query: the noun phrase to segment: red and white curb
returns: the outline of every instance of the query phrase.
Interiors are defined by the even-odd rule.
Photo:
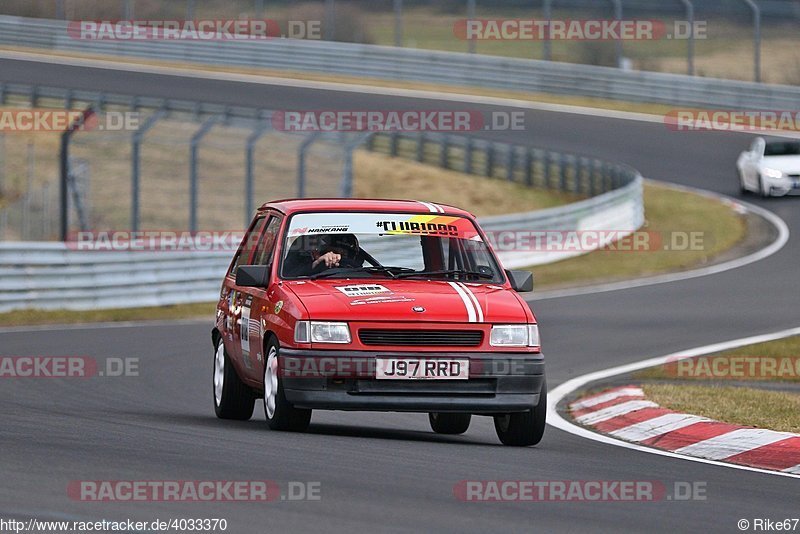
[[[648,399],[640,387],[626,386],[611,389],[583,398],[569,405],[570,413],[576,422],[602,433],[619,439],[684,455],[800,475],[800,434],[788,433],[729,424],[694,415],[675,412],[661,407]]]
[[[604,381],[651,367],[658,366],[684,358],[689,358],[737,348],[744,346],[776,340],[800,334],[800,327],[770,333],[741,338],[683,350],[669,354],[596,371],[571,378],[548,391],[547,418],[548,426],[579,437],[613,446],[653,455],[685,461],[691,461],[726,468],[784,477],[800,479],[800,473],[767,469],[683,454],[621,439],[607,434],[600,433],[575,422],[573,418],[561,412],[560,407],[566,399],[574,398],[575,392],[589,388],[591,384]]]

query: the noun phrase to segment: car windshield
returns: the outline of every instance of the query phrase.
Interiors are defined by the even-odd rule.
[[[472,221],[463,217],[435,214],[328,212],[324,213],[302,213],[292,216],[286,231],[280,274],[285,279],[352,278],[386,278],[464,280],[480,283],[502,283],[504,278],[494,257]]]
[[[800,142],[786,141],[780,141],[778,142],[770,142],[766,144],[764,154],[766,156],[791,156],[800,155]]]

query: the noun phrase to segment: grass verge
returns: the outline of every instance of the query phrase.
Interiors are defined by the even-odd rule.
[[[800,335],[787,338],[738,348],[733,350],[711,354],[677,362],[671,362],[665,365],[653,367],[638,372],[634,375],[637,379],[660,380],[685,380],[694,382],[708,380],[727,380],[763,382],[767,381],[800,382]]]
[[[216,303],[196,303],[190,304],[149,307],[114,309],[80,311],[58,310],[19,310],[0,314],[0,326],[20,326],[54,324],[73,324],[99,322],[117,322],[155,320],[167,320],[197,318],[204,318],[212,322],[214,315]]]
[[[729,423],[788,432],[800,432],[800,394],[739,387],[663,384],[645,384],[643,388],[647,398],[666,408],[680,412],[698,415]]]
[[[535,275],[536,287],[549,289],[634,278],[691,269],[706,264],[744,239],[746,232],[746,224],[743,216],[735,212],[726,204],[715,199],[668,187],[650,183],[645,185],[644,194],[646,222],[641,231],[648,232],[649,245],[646,250],[632,251],[614,250],[610,247],[558,262],[529,268]],[[685,234],[696,232],[702,237],[702,246],[683,249]]]

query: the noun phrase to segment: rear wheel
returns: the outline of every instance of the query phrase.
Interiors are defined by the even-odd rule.
[[[217,342],[214,358],[213,385],[215,413],[219,419],[250,420],[254,409],[255,397],[251,389],[241,381],[225,350],[221,337]]]
[[[305,431],[309,425],[312,413],[311,409],[302,409],[296,408],[289,403],[285,396],[281,377],[279,371],[279,347],[277,341],[273,336],[267,345],[265,352],[266,356],[264,378],[264,406],[268,427],[273,430],[284,430],[298,432]]]
[[[539,443],[543,436],[545,428],[547,403],[547,395],[546,384],[543,384],[538,405],[532,410],[527,412],[496,415],[494,419],[495,430],[499,439],[504,445],[513,446],[530,446]]]
[[[468,430],[471,420],[471,414],[455,413],[441,413],[433,412],[429,414],[429,423],[433,431],[440,434],[446,434],[453,435],[462,434]]]

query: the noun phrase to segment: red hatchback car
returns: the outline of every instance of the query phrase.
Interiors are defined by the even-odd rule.
[[[532,274],[526,271],[504,271],[472,214],[454,207],[417,201],[336,199],[301,199],[270,202],[260,207],[223,281],[212,337],[215,352],[213,381],[215,410],[219,418],[246,420],[252,416],[255,400],[263,397],[267,422],[271,429],[301,431],[308,427],[313,409],[427,412],[434,432],[459,435],[468,429],[472,415],[493,416],[498,438],[506,445],[524,446],[539,443],[544,432],[546,408],[545,372],[536,319],[518,292],[533,290]]]

